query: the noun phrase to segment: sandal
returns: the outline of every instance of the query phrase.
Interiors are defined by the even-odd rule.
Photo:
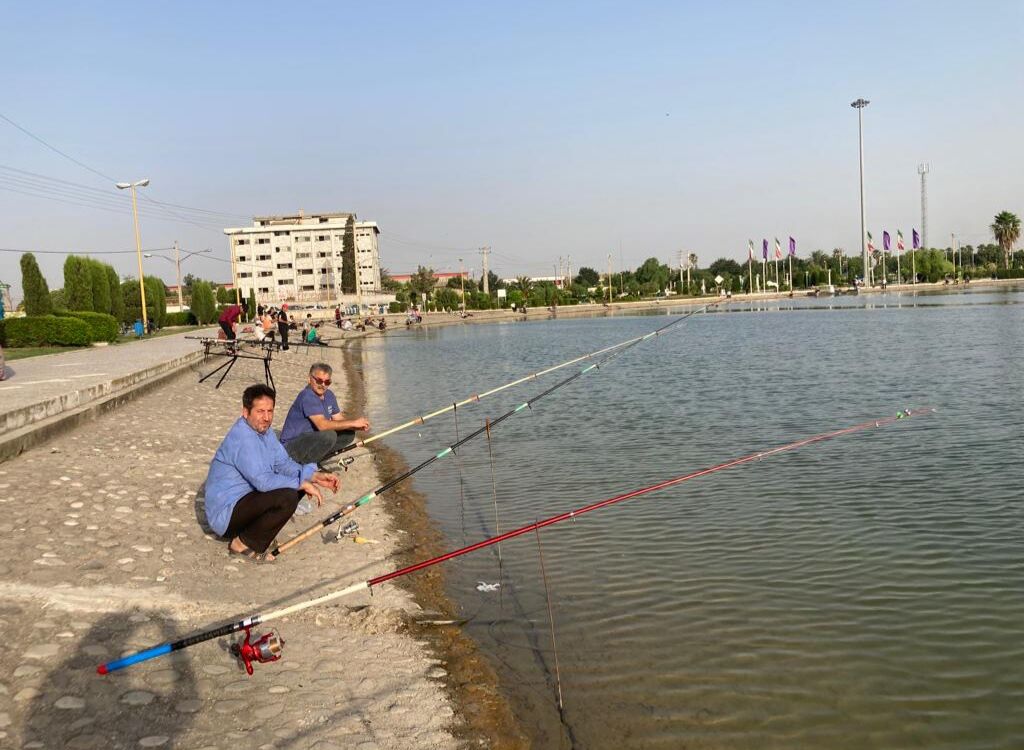
[[[230,559],[241,558],[259,564],[272,562],[272,559],[247,547],[243,550],[237,551],[228,546],[228,554]]]

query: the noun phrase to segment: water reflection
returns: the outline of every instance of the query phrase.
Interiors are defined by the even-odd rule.
[[[651,340],[494,430],[490,445],[501,528],[518,525],[674,475],[798,438],[927,402],[939,410],[935,416],[799,451],[678,487],[545,531],[544,555],[554,599],[567,721],[584,747],[1012,747],[1024,734],[1024,655],[1020,623],[1024,620],[1023,487],[1024,379],[1021,359],[1024,312],[1019,291],[973,291],[952,295],[887,295],[774,301],[760,309],[736,303],[687,321],[670,334]],[[366,342],[383,366],[389,402],[371,404],[373,422],[387,426],[548,365],[652,330],[663,309],[642,315],[444,328],[401,340]],[[447,569],[453,594],[470,619],[467,629],[497,664],[523,715],[531,717],[537,746],[557,746],[566,736],[554,705],[546,608],[534,542],[526,538],[503,544],[501,566],[494,550],[463,558]],[[461,449],[458,461],[439,461],[415,479],[453,545],[495,532],[490,453],[482,440]],[[413,464],[453,441],[455,421],[442,417],[388,439]],[[501,394],[458,412],[462,434],[552,384],[558,375]],[[495,593],[477,591],[479,581],[503,583]]]

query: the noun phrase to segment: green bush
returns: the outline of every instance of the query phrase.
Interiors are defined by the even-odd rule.
[[[0,347],[8,345],[6,340],[5,333],[5,329],[6,319],[0,319]]]
[[[191,311],[185,311],[169,313],[168,312],[166,325],[171,326],[197,325],[197,321],[195,316]]]
[[[55,345],[68,346],[85,346],[91,342],[89,325],[83,320],[72,317],[62,317],[48,315],[6,319],[4,329],[6,344],[11,347],[22,347]]]
[[[60,317],[72,317],[85,321],[89,327],[91,341],[103,341],[112,342],[116,340],[119,334],[119,326],[117,320],[111,315],[96,312],[78,311],[62,311],[55,314]]]
[[[403,302],[394,301],[389,304],[388,311],[390,313],[405,313],[408,307],[407,304]]]

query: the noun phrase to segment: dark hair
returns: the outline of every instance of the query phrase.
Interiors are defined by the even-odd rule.
[[[310,367],[309,374],[311,377],[316,372],[322,372],[326,374],[330,377],[333,371],[331,365],[323,362],[317,362]]]
[[[243,391],[242,400],[243,408],[250,411],[255,400],[268,397],[276,403],[276,391],[269,386],[261,383],[257,383],[249,386]]]

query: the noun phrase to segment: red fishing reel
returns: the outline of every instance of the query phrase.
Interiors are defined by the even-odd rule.
[[[251,627],[245,627],[245,638],[243,642],[232,645],[231,651],[234,656],[242,661],[248,675],[253,675],[253,662],[264,664],[276,661],[281,659],[284,641],[275,630],[261,636],[255,643],[251,642]]]

